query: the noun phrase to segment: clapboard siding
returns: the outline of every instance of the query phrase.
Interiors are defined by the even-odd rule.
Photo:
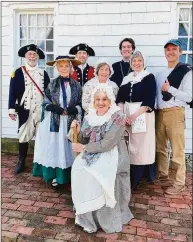
[[[12,138],[17,137],[17,126],[18,126],[17,122],[11,121],[8,116],[8,94],[9,90],[10,76],[14,68],[13,67],[13,38],[11,38],[12,34],[12,29],[11,27],[13,23],[13,12],[10,7],[8,3],[2,3],[2,33],[2,63],[2,67],[1,71],[2,81],[1,80],[2,86],[2,121],[1,119],[2,127],[2,137],[8,137]]]
[[[85,14],[91,14],[89,13],[95,14],[99,14],[103,13],[107,14],[118,13],[141,13],[146,12],[144,13],[151,12],[160,12],[160,10],[163,12],[169,12],[171,8],[170,7],[170,3],[164,4],[166,3],[160,2],[162,3],[154,2],[156,3],[148,2],[139,2],[141,3],[133,2],[123,2],[115,3],[117,2],[101,3],[77,3],[67,3],[59,2],[59,14],[67,13],[75,15],[80,14],[80,15]]]
[[[142,24],[138,23],[140,24],[130,24],[128,27],[128,24],[124,24],[118,25],[114,24],[98,25],[83,25],[77,26],[79,25],[60,25],[60,29],[59,36],[67,35],[72,36],[79,36],[80,34],[80,30],[81,28],[81,33],[85,35],[86,36],[115,36],[124,34],[137,35],[156,35],[169,34],[170,26],[166,23],[159,23],[153,24],[155,23],[149,24]],[[89,17],[88,20],[89,22]]]
[[[157,48],[161,48],[163,51],[163,43],[165,43],[168,39],[168,35],[156,35],[156,36],[151,34],[147,35],[148,34],[140,35],[140,33],[134,35],[123,33],[122,35],[112,36],[93,36],[89,36],[85,33],[78,32],[79,35],[74,36],[70,36],[66,33],[65,35],[61,35],[59,30],[57,35],[57,39],[55,39],[55,46],[58,47],[69,47],[69,49],[72,45],[77,44],[78,40],[81,41],[87,42],[94,47],[98,46],[99,47],[109,46],[110,47],[117,47],[118,49],[118,43],[124,38],[128,37],[128,36],[134,39],[135,39],[136,45],[151,46],[156,46]],[[57,41],[57,46],[56,44]]]
[[[116,56],[120,58],[120,52],[117,46],[108,46],[104,47],[98,46],[92,46],[97,54],[97,56],[105,56],[110,53],[112,54],[110,55]],[[148,53],[150,53],[152,51],[154,53],[154,57],[158,57],[163,56],[163,49],[159,48],[156,47],[158,46],[150,46],[138,45],[137,47],[142,53],[146,51]],[[69,46],[64,47],[60,46],[58,48],[59,53],[60,52],[62,52],[67,53],[69,50]]]
[[[105,57],[112,63],[116,61],[120,60],[121,56],[118,47],[120,41],[126,37],[130,37],[134,39],[136,43],[136,49],[142,51],[146,58],[147,69],[153,73],[160,71],[167,65],[164,55],[163,46],[166,41],[172,37],[175,37],[175,25],[174,21],[179,21],[175,18],[177,15],[177,3],[173,2],[94,2],[82,3],[66,2],[59,2],[56,4],[41,2],[36,4],[32,3],[19,4],[15,3],[2,3],[2,70],[2,137],[17,137],[17,123],[10,120],[7,113],[7,106],[9,86],[11,72],[14,70],[14,60],[13,56],[14,44],[14,34],[10,35],[14,21],[14,11],[37,9],[48,9],[53,8],[55,25],[54,26],[54,44],[55,56],[68,53],[70,47],[78,43],[83,42],[87,43],[93,47],[96,53],[96,57],[89,58],[89,63],[94,66],[97,59]],[[192,110],[188,108],[186,110],[186,153],[192,153]],[[16,49],[14,54],[16,55]]]
[[[111,13],[107,15],[108,14],[100,14],[100,18],[98,18],[98,14],[96,14],[93,18],[93,14],[90,13],[85,15],[76,14],[76,15],[69,14],[65,11],[66,14],[61,14],[61,16],[65,16],[62,20],[62,18],[59,19],[58,24],[60,26],[66,25],[67,26],[73,25],[76,26],[84,25],[89,26],[95,25],[95,24],[99,26],[102,25],[114,24],[115,25],[124,25],[140,23],[142,24],[161,23],[166,23],[170,22],[171,16],[166,12],[165,12],[160,15],[156,13],[149,13],[148,15],[145,13],[132,13],[116,14],[118,13],[113,14]]]

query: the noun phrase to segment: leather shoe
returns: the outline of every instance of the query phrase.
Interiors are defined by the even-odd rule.
[[[24,171],[25,169],[25,158],[19,158],[15,172],[17,174],[18,174]]]

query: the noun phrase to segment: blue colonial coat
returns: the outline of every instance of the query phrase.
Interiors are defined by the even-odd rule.
[[[12,74],[10,82],[9,94],[8,109],[16,109],[16,112],[18,112],[19,126],[18,128],[20,128],[27,120],[29,116],[29,110],[24,109],[24,104],[18,108],[16,108],[16,103],[19,104],[20,104],[22,98],[25,91],[25,82],[23,72],[21,67],[17,69],[16,70],[13,74]],[[44,71],[44,90],[46,89],[50,81],[50,79],[46,71]]]

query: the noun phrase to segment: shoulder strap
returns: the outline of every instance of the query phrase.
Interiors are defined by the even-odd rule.
[[[188,64],[181,63],[178,63],[173,70],[169,75],[167,78],[171,86],[172,86],[178,89],[181,83],[183,78],[186,74],[188,72],[192,69],[191,68]]]
[[[40,88],[39,87],[36,83],[32,78],[28,72],[25,66],[22,66],[23,69],[28,76],[34,84],[43,97],[44,97],[44,95]]]

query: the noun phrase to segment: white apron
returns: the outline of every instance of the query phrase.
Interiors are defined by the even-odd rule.
[[[117,170],[118,160],[118,151],[117,146],[110,151],[102,153],[97,161],[89,166],[87,165],[84,159],[82,159],[82,153],[77,156],[72,167],[71,179],[72,193],[72,197],[74,205],[76,210],[76,214],[82,214],[93,211],[99,209],[105,205],[108,207],[113,208],[116,203],[114,192],[115,182]],[[84,187],[85,192],[83,194],[81,187]]]

